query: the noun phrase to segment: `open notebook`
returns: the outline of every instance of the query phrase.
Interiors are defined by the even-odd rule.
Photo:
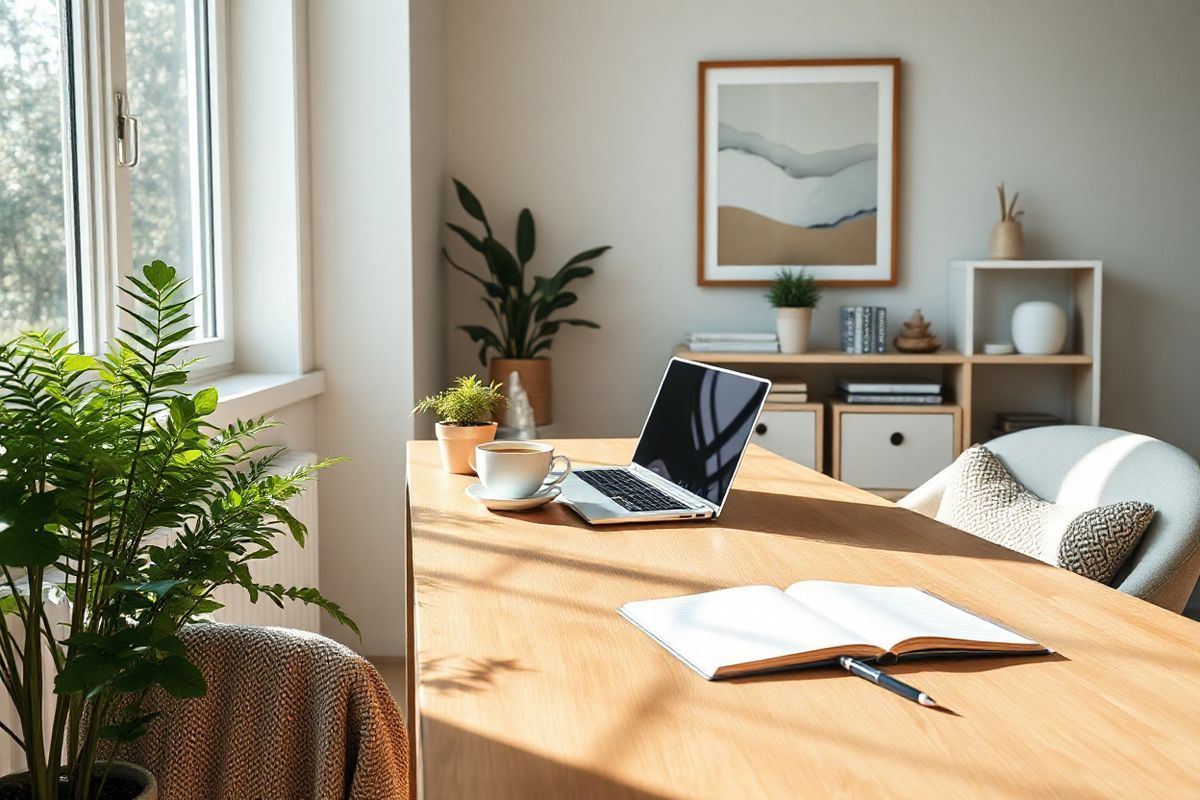
[[[838,656],[851,656],[870,660],[890,656],[981,653],[1049,653],[1045,646],[916,588],[875,586],[825,581],[801,581],[783,591],[771,586],[746,586],[672,598],[630,602],[621,607],[618,612],[707,679],[725,678],[752,673],[835,662]]]

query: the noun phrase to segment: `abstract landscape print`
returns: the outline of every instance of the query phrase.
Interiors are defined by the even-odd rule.
[[[700,284],[765,285],[780,268],[802,268],[826,284],[887,285],[895,283],[896,163],[895,135],[898,64],[897,59],[809,62],[708,62],[701,64],[700,175]]]

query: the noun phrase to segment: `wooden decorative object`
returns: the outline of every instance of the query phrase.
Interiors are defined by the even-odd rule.
[[[992,232],[989,247],[989,258],[1000,260],[1019,260],[1023,258],[1023,232],[1019,219],[1025,211],[1016,209],[1019,192],[1014,193],[1011,202],[1007,202],[1005,188],[1003,182],[997,187],[999,198],[1001,215]]]
[[[512,370],[518,372],[521,384],[527,395],[534,412],[535,424],[539,426],[550,424],[552,420],[552,387],[551,362],[549,358],[520,359],[509,359],[493,358],[490,363],[490,380],[505,385]]]
[[[940,349],[941,345],[936,336],[930,332],[931,324],[926,321],[920,309],[916,309],[912,317],[908,320],[902,323],[903,330],[895,340],[894,344],[899,351],[907,353],[932,353]]]

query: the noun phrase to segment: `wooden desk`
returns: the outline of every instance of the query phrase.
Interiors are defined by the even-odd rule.
[[[529,515],[492,515],[462,493],[472,479],[441,472],[435,443],[417,442],[409,447],[410,593],[410,711],[419,748],[416,765],[426,798],[921,797],[1200,797],[1200,624],[931,521],[756,448],[747,457],[724,515],[714,523],[588,528],[560,505]],[[934,713],[828,668],[724,683],[704,681],[614,612],[623,602],[753,583],[776,585],[815,578],[924,587],[1036,637],[1061,653],[1047,658],[926,661],[892,668],[961,715]],[[630,440],[559,441],[557,448],[579,462],[628,463]]]

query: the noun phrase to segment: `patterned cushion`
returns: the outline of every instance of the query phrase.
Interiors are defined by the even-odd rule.
[[[990,450],[977,444],[959,457],[954,475],[944,493],[936,519],[960,529],[1045,562],[1107,584],[1139,541],[1154,515],[1154,507],[1147,503],[1127,501],[1088,510],[1066,508],[1039,498],[1019,484]]]

